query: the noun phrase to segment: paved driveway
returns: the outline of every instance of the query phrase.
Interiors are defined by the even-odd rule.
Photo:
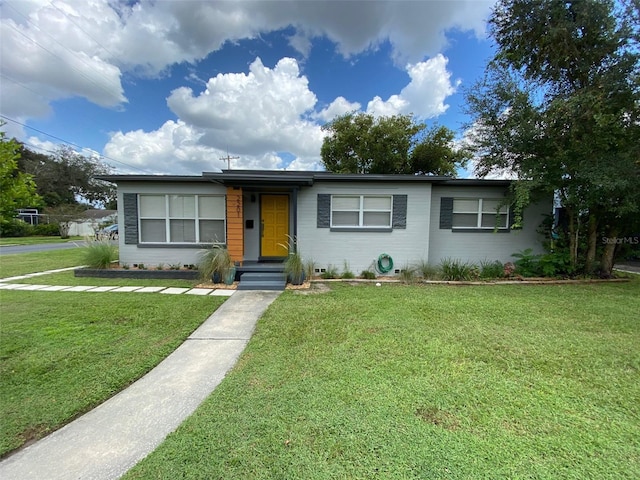
[[[78,241],[74,241],[63,243],[51,243],[28,245],[10,245],[0,246],[0,255],[1,255],[36,252],[43,251],[48,251],[68,249],[81,247],[87,245],[83,239]]]

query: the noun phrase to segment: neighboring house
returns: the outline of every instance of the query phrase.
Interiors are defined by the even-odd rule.
[[[83,218],[70,223],[69,236],[94,236],[99,229],[106,224],[117,223],[117,210],[93,209],[87,209],[83,214]]]
[[[530,206],[524,213],[524,227],[520,230],[510,230],[512,212],[505,202],[509,180],[467,180],[433,176],[350,174],[314,172],[225,170],[221,172],[205,172],[200,176],[159,176],[117,175],[99,177],[118,184],[119,250],[121,263],[153,265],[162,264],[197,264],[200,251],[215,242],[226,244],[234,260],[242,264],[280,260],[287,255],[287,244],[293,237],[304,260],[312,259],[320,270],[332,266],[341,271],[346,261],[353,273],[374,268],[381,254],[390,255],[395,267],[389,274],[397,273],[404,265],[423,260],[437,266],[445,257],[477,262],[485,260],[512,261],[511,254],[529,247],[541,251],[541,239],[537,230],[545,215],[552,214],[552,199]]]

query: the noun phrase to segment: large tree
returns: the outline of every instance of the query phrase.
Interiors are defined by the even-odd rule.
[[[80,202],[107,206],[115,200],[115,190],[111,184],[97,180],[96,175],[105,175],[111,172],[110,168],[99,160],[81,155],[69,147],[62,146],[53,154],[47,155],[34,152],[23,146],[19,163],[20,170],[31,175],[37,184],[38,192],[43,198],[46,206],[51,207],[59,205],[72,205]]]
[[[418,174],[455,175],[457,168],[465,165],[470,155],[465,149],[456,147],[453,140],[454,136],[453,132],[443,126],[437,126],[427,131],[425,124],[415,122],[411,115],[399,115],[377,118],[370,114],[362,113],[350,113],[338,117],[322,128],[330,134],[324,139],[321,151],[322,161],[327,171],[341,173],[404,174]]]
[[[606,0],[563,1],[559,0],[500,0],[489,20],[489,30],[497,46],[497,53],[487,67],[485,78],[469,91],[467,97],[469,109],[473,116],[473,144],[478,158],[477,173],[481,176],[497,171],[511,171],[518,177],[514,190],[518,204],[523,207],[536,192],[557,193],[567,213],[569,246],[572,263],[591,271],[594,267],[598,251],[602,252],[600,270],[605,277],[611,274],[617,236],[625,234],[631,218],[640,212],[640,108],[637,4],[622,11],[622,4]]]
[[[2,231],[3,226],[14,219],[19,208],[32,207],[36,207],[40,205],[41,200],[36,193],[36,186],[30,175],[18,171],[19,145],[15,140],[5,140],[5,133],[0,131],[0,231]]]

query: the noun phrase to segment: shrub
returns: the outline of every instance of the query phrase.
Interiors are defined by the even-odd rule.
[[[323,271],[320,278],[327,279],[334,279],[339,277],[336,267],[332,266],[333,265],[328,265],[324,273]]]
[[[108,241],[97,241],[95,242],[91,242],[85,247],[84,261],[90,268],[99,269],[105,269],[109,267],[113,261],[117,260],[118,256],[118,252],[117,247],[113,245]]]
[[[411,284],[416,282],[417,276],[417,268],[409,264],[405,264],[398,274],[399,280],[404,284]]]
[[[485,260],[480,262],[480,272],[479,276],[486,279],[493,278],[502,278],[504,275],[505,267],[502,263],[498,261],[494,261],[490,262]]]
[[[355,274],[350,270],[348,262],[345,259],[344,264],[343,272],[341,278],[346,279],[351,279],[355,278]]]
[[[532,248],[528,248],[520,252],[512,254],[512,257],[516,258],[515,265],[515,273],[516,273],[525,277],[531,277],[540,276],[542,272],[540,264],[540,255],[534,254]]]
[[[421,276],[426,280],[436,280],[440,278],[441,274],[440,270],[437,266],[430,264],[424,260],[419,261],[416,266],[417,273]]]
[[[361,272],[360,277],[364,279],[369,279],[371,280],[376,278],[376,274],[373,272],[369,270],[365,270]]]
[[[312,259],[308,259],[310,260],[305,261],[304,267],[305,273],[307,279],[310,279],[314,277],[316,272],[315,271],[317,267],[317,266],[316,262]]]
[[[554,252],[545,254],[540,257],[538,263],[540,273],[544,276],[573,275],[575,272],[574,268],[571,264],[569,252],[562,251],[564,252]]]
[[[5,237],[23,237],[32,235],[34,227],[31,225],[21,220],[14,218],[4,221],[0,221],[0,236]]]
[[[476,278],[479,274],[478,268],[475,264],[455,259],[446,258],[441,261],[440,268],[442,275],[442,279],[449,281],[468,281]]]
[[[50,236],[59,236],[60,234],[59,223],[50,223],[46,224],[42,223],[44,224],[39,224],[33,227],[33,235]]]

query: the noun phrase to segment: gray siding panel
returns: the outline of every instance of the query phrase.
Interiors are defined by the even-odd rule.
[[[407,221],[407,195],[393,195],[392,228],[402,229],[406,229]]]
[[[440,205],[440,220],[439,229],[451,229],[453,221],[453,197],[442,197]]]
[[[317,228],[330,228],[331,201],[331,194],[317,194]]]
[[[138,243],[138,213],[137,194],[133,193],[124,193],[123,196],[124,230],[124,243],[130,245],[134,245]]]

